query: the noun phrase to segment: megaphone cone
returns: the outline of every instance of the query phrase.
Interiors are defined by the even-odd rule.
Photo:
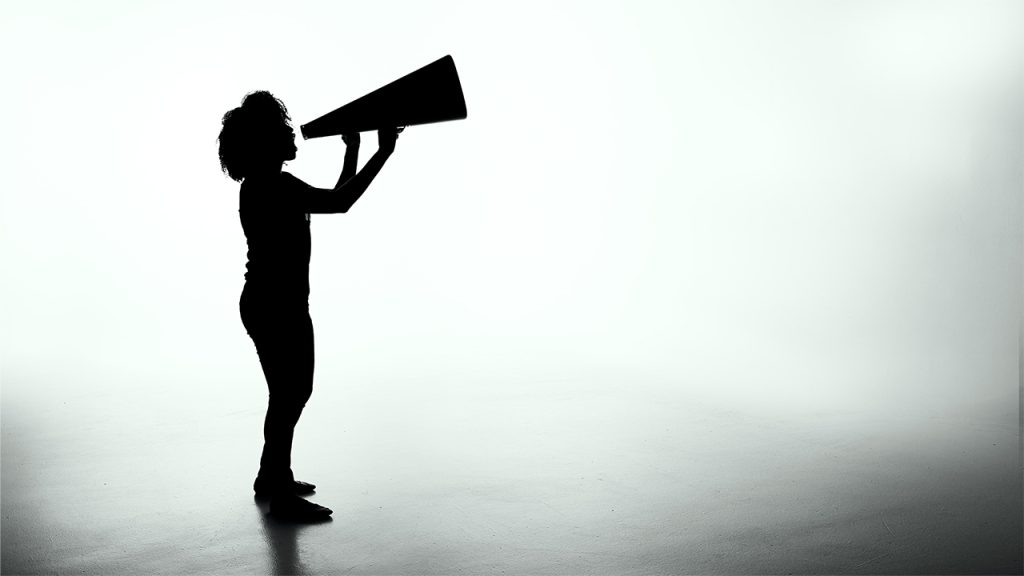
[[[306,139],[350,133],[463,119],[468,116],[460,82],[453,58],[448,55],[312,121],[301,126],[301,134]]]

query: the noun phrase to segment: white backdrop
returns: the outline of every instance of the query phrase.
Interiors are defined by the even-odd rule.
[[[257,359],[237,315],[246,247],[237,217],[237,185],[220,173],[215,146],[221,116],[251,90],[266,89],[281,97],[298,125],[446,54],[455,56],[470,114],[465,121],[408,129],[375,185],[347,215],[314,216],[311,308],[317,333],[317,387],[369,380],[400,389],[457,381],[480,387],[605,378],[622,387],[654,382],[752,409],[814,409],[1003,406],[1015,410],[1021,293],[1022,77],[1024,5],[1019,2],[672,2],[28,2],[3,4],[0,43],[4,71],[1,203],[4,398],[70,396],[126,387],[251,394],[264,392]],[[339,138],[302,142],[289,170],[316,186],[334,184],[344,150]],[[374,151],[375,136],[364,135],[362,161]]]

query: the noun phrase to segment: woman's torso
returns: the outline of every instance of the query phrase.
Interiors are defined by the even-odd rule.
[[[248,177],[240,187],[239,208],[240,221],[248,244],[245,280],[245,292],[261,297],[266,297],[285,302],[308,302],[309,286],[308,280],[311,244],[309,215],[289,208],[283,197],[288,192],[284,189],[281,175],[256,179]]]

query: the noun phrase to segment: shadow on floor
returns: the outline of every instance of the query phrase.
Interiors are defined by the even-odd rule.
[[[263,534],[266,541],[267,552],[274,574],[285,574],[304,575],[309,573],[301,560],[299,553],[299,539],[303,530],[321,524],[328,524],[333,520],[329,518],[313,523],[302,523],[279,520],[269,514],[269,499],[253,497],[263,522]]]

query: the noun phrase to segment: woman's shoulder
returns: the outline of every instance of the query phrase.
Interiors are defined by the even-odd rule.
[[[279,175],[277,184],[283,188],[292,189],[302,188],[303,189],[311,187],[306,182],[286,171],[282,171]]]
[[[292,211],[291,208],[298,208],[297,200],[311,187],[300,179],[290,173],[283,171],[279,173],[247,177],[242,183],[240,193],[240,210],[257,209],[267,209]]]

